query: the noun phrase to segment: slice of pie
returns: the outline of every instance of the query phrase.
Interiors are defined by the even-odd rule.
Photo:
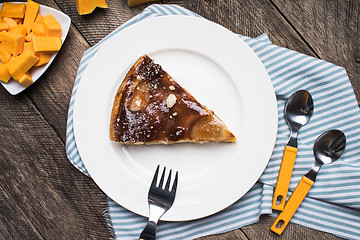
[[[236,138],[227,128],[223,122],[213,112],[202,105],[163,70],[159,64],[155,64],[152,59],[145,55],[138,59],[134,66],[130,69],[118,90],[114,101],[111,115],[110,130],[110,140],[126,144],[165,144],[185,142],[199,143],[200,142],[235,142]]]

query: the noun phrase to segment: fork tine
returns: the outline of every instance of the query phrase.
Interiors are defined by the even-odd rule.
[[[158,165],[155,172],[151,185],[151,188],[157,187],[156,186],[158,175],[160,165]]]
[[[166,185],[164,190],[165,190],[169,191],[170,187],[171,176],[172,174],[172,170],[170,170],[169,175],[167,179]]]
[[[171,193],[175,194],[177,188],[178,178],[178,171],[176,171],[176,173],[173,185],[171,191]]]
[[[166,167],[164,167],[161,177],[160,181],[158,186],[160,187],[158,188],[162,188],[164,182],[164,178],[166,169]]]

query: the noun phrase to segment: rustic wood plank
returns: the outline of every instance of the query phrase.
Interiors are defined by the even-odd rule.
[[[14,201],[43,237],[50,239],[56,238],[65,239],[71,239],[78,238],[82,239],[111,238],[111,233],[107,228],[107,223],[103,215],[106,201],[100,194],[95,184],[87,177],[82,174],[72,166],[65,156],[64,144],[53,129],[44,119],[25,95],[11,96],[1,89],[0,94],[0,110],[6,117],[0,118],[0,130],[2,136],[0,140],[0,156],[0,185]]]
[[[263,215],[258,223],[243,227],[242,229],[249,238],[250,239],[274,240],[295,239],[304,239],[329,240],[342,239],[338,237],[331,234],[319,231],[304,227],[300,225],[290,222],[284,231],[281,236],[274,233],[270,230],[270,226],[272,225],[276,218],[267,215]]]
[[[110,238],[112,234],[104,217],[104,212],[107,206],[107,202],[91,179],[87,178],[70,164],[66,157],[64,144],[65,139],[67,112],[74,80],[79,62],[83,53],[90,46],[73,25],[65,42],[57,57],[42,77],[32,86],[18,96],[9,96],[3,89],[1,93],[6,100],[2,99],[0,106],[2,113],[8,117],[0,122],[0,126],[5,126],[6,131],[1,131],[2,135],[7,137],[1,139],[0,142],[3,147],[3,160],[7,163],[1,165],[0,171],[4,181],[4,187],[14,200],[13,207],[20,207],[28,218],[46,238],[64,238],[71,239],[79,237],[84,239],[93,238]],[[52,0],[37,2],[58,9],[60,9]]]
[[[360,5],[358,0],[330,0],[303,0],[295,1],[273,0],[274,4],[283,14],[286,18],[321,59],[328,61],[337,65],[345,67],[356,94],[359,103],[360,101],[360,33]]]
[[[225,233],[213,235],[199,238],[196,239],[199,240],[235,240],[233,239],[240,240],[246,240],[250,239],[240,230],[242,229],[238,229],[233,231]]]
[[[44,239],[34,226],[29,220],[26,216],[9,195],[0,185],[0,207],[1,211],[0,218],[0,235],[2,239]]]
[[[184,0],[164,0],[163,2],[170,4],[177,4],[186,8],[210,20],[219,24],[236,33],[251,37],[256,37],[264,33],[268,34],[273,44],[274,44],[310,55],[314,55],[311,50],[282,16],[278,12],[276,8],[267,0],[246,1],[236,0],[209,0],[205,1],[201,0],[190,1]]]
[[[17,124],[8,126],[13,132],[1,132],[10,139],[1,139],[2,146],[6,146],[4,155],[10,171],[5,171],[8,175],[5,188],[15,200],[15,204],[19,204],[31,222],[38,227],[40,232],[49,239],[55,236],[62,238],[73,238],[77,236],[81,238],[108,238],[112,236],[103,214],[107,206],[107,202],[91,179],[86,177],[75,169],[67,160],[64,149],[66,122],[68,106],[78,64],[83,53],[89,46],[78,31],[72,26],[63,47],[52,64],[43,76],[32,86],[23,93],[15,97],[9,97],[8,101],[2,101],[1,109],[8,117],[11,123],[15,120]],[[53,1],[38,1],[42,4],[59,9]],[[18,133],[13,131],[19,124],[24,132]],[[39,150],[38,139],[45,141]],[[8,107],[8,111],[3,111],[4,107]],[[16,117],[13,112],[21,115]],[[25,106],[27,111],[21,111]],[[34,128],[34,124],[40,126]],[[28,127],[33,131],[27,131]],[[9,144],[3,144],[2,140]],[[7,95],[4,91],[2,95]]]
[[[2,88],[0,92],[1,96],[0,109],[4,117],[0,119],[1,137],[0,143],[2,147],[1,152],[2,156],[0,170],[0,186],[4,188],[13,201],[9,203],[13,209],[20,209],[31,224],[37,228],[42,236],[49,239],[107,239],[112,237],[112,230],[109,229],[104,216],[107,206],[107,202],[91,179],[86,177],[72,166],[66,158],[64,142],[65,138],[67,111],[78,64],[84,51],[90,46],[73,25],[59,54],[43,76],[32,86],[18,96],[11,96]],[[18,225],[7,228],[9,232],[0,232],[0,238],[8,239],[6,234],[17,236],[22,227],[20,219]],[[52,0],[38,2],[47,6],[60,9]]]

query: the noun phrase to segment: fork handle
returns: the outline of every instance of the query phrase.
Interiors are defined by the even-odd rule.
[[[159,220],[166,210],[158,206],[151,204],[150,203],[149,208],[150,212],[148,221],[144,229],[140,235],[139,239],[148,240],[155,240],[156,238],[156,228]]]
[[[157,223],[152,221],[148,221],[146,226],[142,232],[141,232],[139,240],[155,240],[156,238],[156,229]]]

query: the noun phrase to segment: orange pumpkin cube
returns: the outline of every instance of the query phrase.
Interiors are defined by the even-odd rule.
[[[37,3],[33,1],[29,0],[27,2],[27,4],[24,19],[24,23],[23,23],[26,27],[26,32],[29,33],[31,29],[32,24],[34,23],[37,16],[40,5],[40,4]]]
[[[30,42],[31,42],[33,37],[36,36],[33,32],[31,32],[27,34],[25,38],[25,41]]]
[[[25,41],[25,37],[22,34],[14,32],[0,32],[0,37],[2,41],[3,45],[7,50],[9,52],[13,55],[16,56],[20,54],[23,50],[23,46]]]
[[[36,22],[32,24],[32,31],[35,35],[40,36],[44,36],[46,35],[45,28],[44,24],[40,23],[36,23]]]
[[[37,61],[38,63],[39,58],[37,57],[29,51],[24,51],[17,57],[13,60],[8,63],[8,69],[10,74],[15,80],[19,80],[21,76],[27,72]]]
[[[44,23],[45,27],[46,36],[49,36],[60,37],[61,35],[62,28],[59,22],[51,15],[46,15],[44,19]]]
[[[17,18],[24,18],[26,6],[25,3],[19,3],[21,4],[14,3],[4,2],[0,11],[0,17]]]
[[[10,60],[11,56],[11,52],[10,54],[5,47],[4,47],[2,43],[0,43],[0,59],[1,63],[6,63]]]
[[[23,52],[26,51],[31,51],[29,52],[35,55],[34,49],[33,48],[33,44],[30,42],[26,42],[24,43]]]
[[[33,82],[33,80],[29,72],[26,73],[19,77],[18,82],[24,86],[26,87],[30,86]]]
[[[7,31],[9,29],[9,25],[7,23],[3,22],[1,22],[0,25],[0,31]]]
[[[0,63],[0,81],[7,83],[10,80],[11,76],[8,70],[8,64],[2,63]]]
[[[44,24],[44,18],[41,14],[37,14],[37,16],[35,20],[36,23],[40,23]]]
[[[60,37],[56,37],[44,36],[46,37],[40,36],[35,36],[32,41],[35,53],[43,52],[48,53],[54,53],[60,50],[62,43],[62,41]]]
[[[10,30],[17,26],[17,24],[14,19],[6,17],[5,18],[4,16],[3,21],[8,24]]]
[[[50,63],[51,55],[52,54],[44,53],[38,53],[34,54],[39,58],[39,60],[35,65],[34,63],[34,67],[36,67],[44,65],[48,63],[49,61]]]
[[[20,24],[16,26],[9,31],[10,32],[14,32],[19,33],[25,36],[24,37],[26,36],[26,26],[22,24]]]

